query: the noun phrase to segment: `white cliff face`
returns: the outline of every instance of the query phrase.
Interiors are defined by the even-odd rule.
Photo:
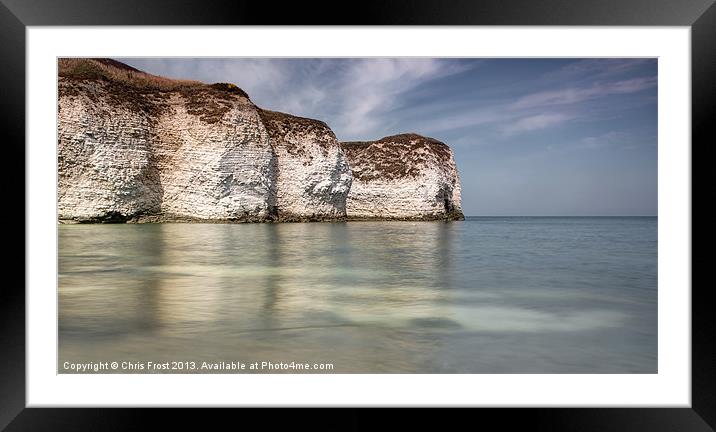
[[[353,173],[353,181],[346,205],[348,219],[442,219],[455,220],[464,218],[461,208],[459,179],[452,152],[447,145],[433,139],[413,134],[404,134],[384,138],[374,142],[355,142],[342,144]]]
[[[170,219],[192,218],[209,220],[267,218],[270,212],[269,201],[275,175],[273,163],[274,157],[266,131],[263,127],[256,108],[247,98],[240,96],[225,99],[226,111],[216,122],[209,123],[187,109],[187,98],[174,93],[169,99],[169,109],[159,116],[156,123],[156,135],[153,142],[162,190],[161,214]],[[193,95],[210,104],[213,95],[209,92]]]
[[[352,181],[345,155],[332,131],[322,122],[258,109],[238,87],[228,84],[181,83],[146,74],[116,62],[78,59],[60,63],[58,123],[59,219],[65,221],[126,221],[215,220],[219,221],[328,220],[345,218],[345,201]]]
[[[242,90],[230,84],[207,85],[152,76],[112,60],[64,59],[60,61],[58,116],[58,216],[61,221],[89,222],[218,221],[309,221],[359,219],[462,219],[459,176],[451,150],[442,142],[412,134],[397,135],[372,142],[339,144],[330,128],[323,122],[257,108]]]
[[[453,165],[450,171],[451,171],[450,177],[453,179],[452,202],[455,210],[462,213],[461,202],[461,183],[459,173],[453,159]]]
[[[59,113],[58,169],[59,173],[59,219],[100,221],[144,218],[149,220],[200,219],[204,220],[261,219],[269,217],[269,200],[274,179],[274,157],[266,131],[263,127],[256,107],[243,95],[223,92],[209,87],[190,91],[164,93],[158,101],[144,99],[142,104],[118,102],[115,89],[103,81],[61,82]],[[129,95],[141,99],[142,95]]]
[[[157,168],[152,165],[151,125],[145,112],[126,106],[112,104],[102,95],[107,91],[104,83],[78,83],[73,95],[60,97],[59,105],[58,158],[58,211],[60,219],[113,219],[119,216],[156,211],[161,203],[161,190]]]
[[[325,123],[315,120],[302,118],[266,110],[261,110],[261,116],[270,136],[270,140],[276,156],[277,166],[275,210],[278,220],[312,220],[339,219],[346,217],[346,198],[351,186],[352,177],[345,155],[334,134]]]

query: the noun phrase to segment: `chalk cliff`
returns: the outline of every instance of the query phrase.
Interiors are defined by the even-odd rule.
[[[274,184],[276,193],[275,204],[276,218],[281,221],[318,221],[327,219],[342,218],[346,216],[346,198],[351,186],[352,176],[345,155],[332,130],[323,122],[266,110],[259,110],[260,116],[269,135],[271,145],[276,157]]]
[[[370,143],[340,143],[324,122],[258,108],[244,91],[232,84],[209,84],[156,77],[110,59],[59,59],[58,85],[58,215],[61,222],[243,221],[312,221],[356,219],[461,219],[458,173],[449,146],[432,139],[410,134],[389,137]]]
[[[347,156],[353,175],[353,182],[346,204],[347,213],[350,219],[448,220],[464,220],[461,208],[460,185],[459,177],[453,154],[450,148],[442,142],[415,134],[401,134],[382,138],[376,141],[358,142],[343,142],[342,146]]]
[[[253,104],[246,93],[232,84],[207,85],[195,82],[172,80],[147,74],[118,62],[102,59],[61,59],[59,67],[58,144],[58,210],[60,220],[81,222],[189,220],[223,221],[328,220],[345,218],[345,198],[351,184],[351,175],[343,152],[331,130],[323,122],[262,110]]]

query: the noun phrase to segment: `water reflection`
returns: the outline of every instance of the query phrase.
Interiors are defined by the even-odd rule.
[[[217,224],[99,225],[60,226],[59,299],[60,363],[95,361],[297,361],[334,363],[336,372],[448,373],[607,372],[654,372],[656,365],[655,244],[648,241],[652,226],[620,225],[599,227],[609,235],[590,245],[580,237],[581,252],[561,253],[575,241],[574,233],[592,230],[592,225],[578,226],[511,226],[467,221],[463,223],[441,223]],[[613,245],[614,237],[630,234],[644,244],[629,243],[629,249],[613,253],[595,268],[594,258]],[[639,268],[641,277],[619,278],[625,270]],[[542,253],[534,256],[529,242],[539,243]]]

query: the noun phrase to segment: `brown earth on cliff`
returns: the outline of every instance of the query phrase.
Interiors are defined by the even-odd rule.
[[[281,143],[286,146],[287,151],[292,154],[304,154],[304,150],[291,136],[303,136],[312,135],[316,137],[316,142],[324,151],[337,143],[336,136],[327,124],[322,121],[264,109],[259,110],[262,121],[268,132],[272,142]]]
[[[102,85],[112,97],[113,103],[150,114],[157,114],[168,108],[167,100],[171,93],[177,92],[185,99],[188,112],[198,116],[203,121],[210,124],[220,121],[225,113],[229,111],[232,102],[238,97],[249,98],[246,92],[233,84],[225,83],[206,84],[199,81],[168,78],[147,73],[115,60],[104,58],[62,58],[58,60],[59,97],[83,94],[91,97],[95,93],[90,85]]]
[[[385,137],[375,141],[342,142],[341,144],[348,157],[353,170],[354,177],[364,181],[369,181],[377,178],[390,179],[418,176],[422,168],[426,166],[431,158],[434,163],[447,165],[452,157],[450,148],[445,144],[435,139],[412,133],[406,133],[397,135]]]

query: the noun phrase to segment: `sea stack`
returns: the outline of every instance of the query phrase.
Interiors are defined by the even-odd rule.
[[[353,175],[353,182],[346,204],[348,219],[446,220],[463,220],[460,197],[460,181],[452,150],[445,144],[437,140],[412,133],[383,137],[377,141],[355,142],[343,142],[342,146],[347,156]]]

